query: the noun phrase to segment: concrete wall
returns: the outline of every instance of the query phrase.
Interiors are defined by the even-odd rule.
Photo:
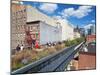
[[[46,44],[48,42],[56,42],[61,41],[61,28],[58,29],[58,28],[47,24],[43,22],[40,22],[40,44]]]
[[[70,40],[74,39],[74,34],[73,29],[74,29],[66,20],[62,19],[60,20],[58,20],[58,21],[62,27],[62,41],[65,40]]]

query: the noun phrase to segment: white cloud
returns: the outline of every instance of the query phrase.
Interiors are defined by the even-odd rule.
[[[40,5],[39,8],[39,9],[43,10],[43,11],[48,13],[52,13],[58,8],[57,4],[54,4],[44,3]]]
[[[84,26],[85,29],[89,29],[90,27],[94,25],[95,26],[94,24],[89,24]]]
[[[19,3],[23,5],[25,3],[21,2]]]
[[[67,17],[74,16],[72,17],[82,18],[88,15],[90,11],[91,12],[92,11],[91,7],[92,9],[92,6],[81,6],[77,9],[73,8],[69,8],[65,9],[61,12],[61,15],[65,16],[63,17]]]
[[[71,16],[74,14],[74,8],[67,8],[69,9],[64,9],[62,13],[63,16],[68,16],[66,17]]]
[[[58,15],[54,15],[53,18],[57,20],[60,20],[61,22],[61,20],[67,23],[70,22],[66,19],[68,18],[63,18],[62,16]]]
[[[63,19],[62,16],[58,15],[54,15],[53,18],[59,20],[59,19]]]
[[[89,24],[88,24],[84,26],[86,35],[88,32],[87,28],[88,29],[90,29],[91,26],[94,26],[95,28],[95,24],[91,24],[93,23]]]
[[[91,20],[92,23],[95,23],[95,20]]]
[[[69,19],[62,17],[64,16],[59,15],[56,15],[52,16],[52,17],[57,20],[65,23],[68,24],[74,28],[75,26],[69,21],[67,20]]]

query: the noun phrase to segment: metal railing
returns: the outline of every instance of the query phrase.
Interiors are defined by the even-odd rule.
[[[11,73],[12,75],[19,74],[31,73],[46,72],[60,71],[64,70],[64,65],[67,61],[68,64],[70,60],[71,62],[71,60],[74,56],[79,50],[79,48],[85,43],[83,42],[78,45],[74,45],[70,47],[66,48],[65,48],[62,50],[54,54],[46,56],[47,57],[41,58],[41,59],[31,63],[21,68],[16,70]]]

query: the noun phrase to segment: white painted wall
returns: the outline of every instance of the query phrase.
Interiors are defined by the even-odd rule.
[[[40,44],[46,44],[48,42],[52,42],[50,43],[55,42],[61,41],[61,29],[59,29],[53,26],[47,24],[43,22],[40,22]],[[56,30],[57,30],[57,31],[56,32]]]
[[[81,36],[79,32],[74,32],[74,38],[80,38]]]
[[[46,23],[44,26],[44,23],[40,30],[44,33],[41,33],[41,34],[49,36],[49,37],[46,38],[48,41],[58,40],[58,39],[64,41],[62,40],[69,40],[67,39],[72,40],[74,38],[74,34],[73,29],[75,29],[71,26],[69,24],[65,19],[55,20],[52,18],[42,13],[38,10],[35,8],[31,6],[27,6],[27,22],[40,20],[41,21]],[[46,26],[46,24],[56,27],[57,26],[57,22],[59,22],[61,26],[60,29],[62,31],[58,32],[61,34],[58,35],[58,34],[56,35],[58,36],[60,37],[60,39],[57,37],[54,37],[56,36],[53,32],[52,30],[55,30],[49,26],[50,27]],[[45,37],[41,35],[41,39],[43,39],[44,38],[45,40]],[[50,36],[52,34],[54,34],[55,35],[55,36]],[[43,42],[44,42],[44,40],[40,41]],[[43,26],[43,30],[42,28]],[[46,31],[48,32],[45,32]]]
[[[63,19],[59,19],[58,21],[62,27],[62,41],[65,40],[70,40],[74,39],[74,34],[73,29],[74,29],[67,21]]]

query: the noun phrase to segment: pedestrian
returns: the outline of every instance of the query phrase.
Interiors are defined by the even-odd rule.
[[[20,48],[19,43],[16,48],[17,51],[20,51]]]
[[[21,52],[24,48],[23,43],[20,48],[21,50]]]
[[[39,45],[37,39],[35,43],[35,48],[39,48]]]
[[[35,38],[32,40],[33,46],[34,48],[36,40]]]

